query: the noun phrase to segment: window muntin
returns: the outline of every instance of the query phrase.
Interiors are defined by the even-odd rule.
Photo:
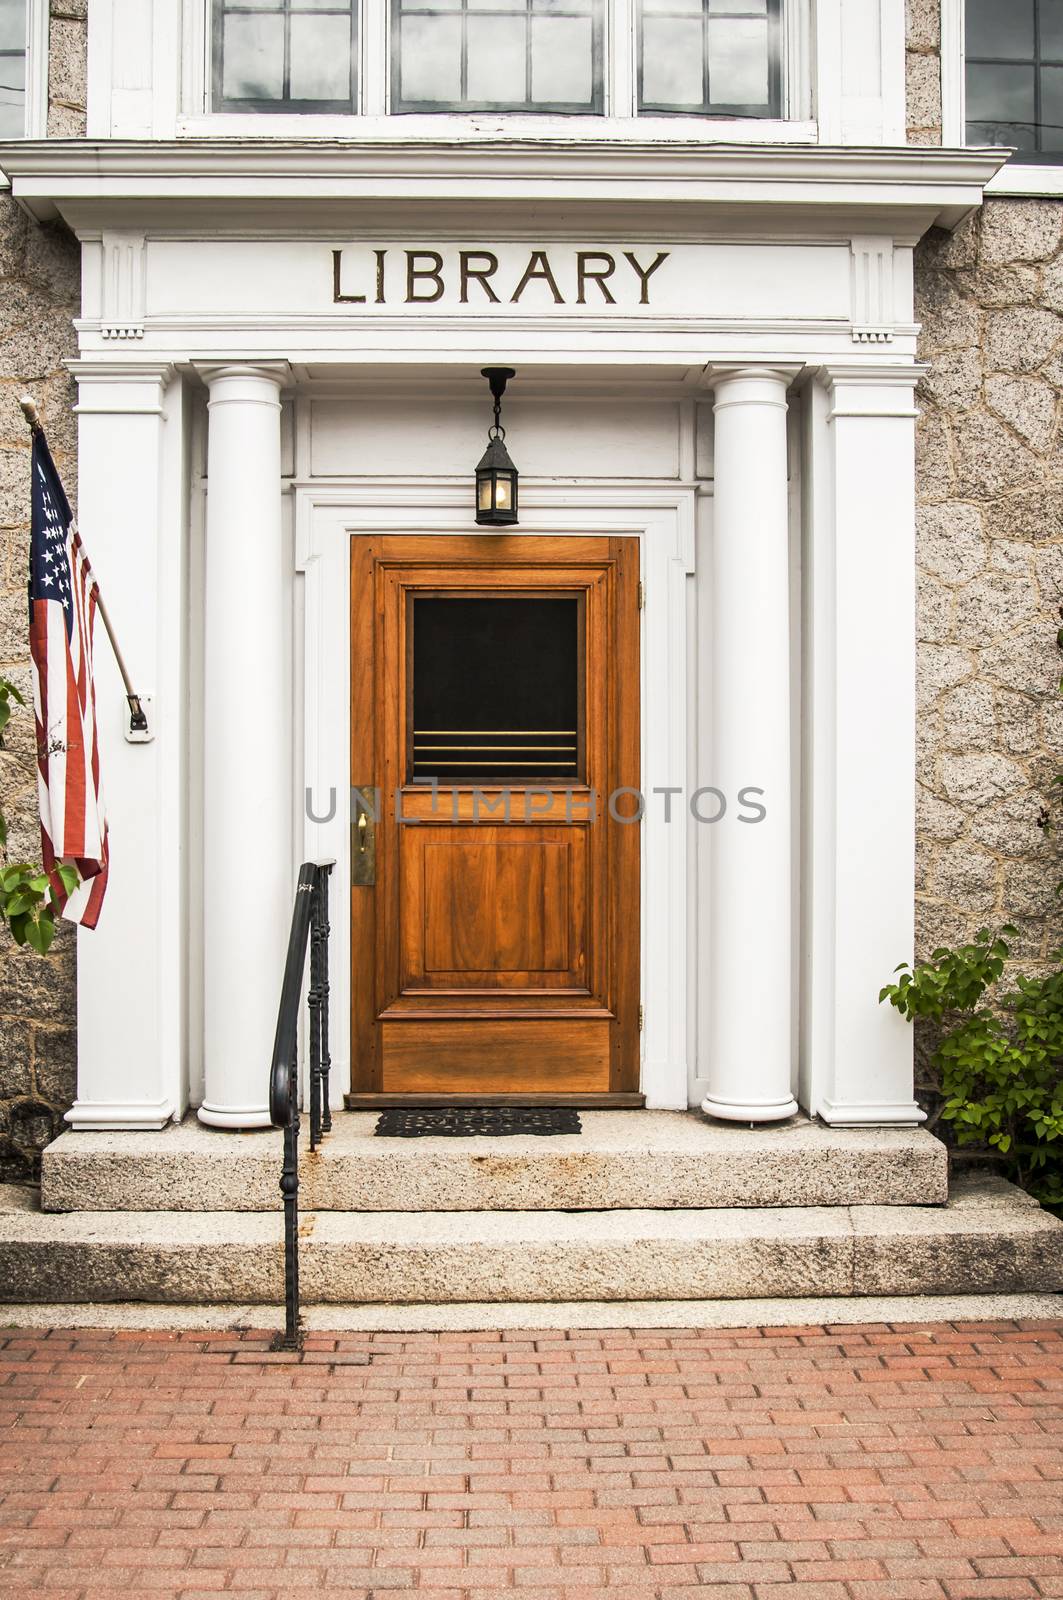
[[[640,111],[714,115],[772,117],[781,115],[781,0],[640,0],[639,80],[638,101]]]
[[[1014,145],[1022,162],[1063,162],[1063,0],[966,0],[965,44],[966,142],[973,145]]]
[[[601,114],[603,109],[602,34],[602,0],[392,0],[392,110],[396,112],[513,111]]]
[[[213,107],[220,111],[350,112],[357,111],[357,0],[215,0],[213,27]]]
[[[26,124],[26,87],[27,15],[26,0],[0,0],[0,138],[19,138],[24,135]]]

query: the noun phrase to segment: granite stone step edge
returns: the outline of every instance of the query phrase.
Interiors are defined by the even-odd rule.
[[[338,1114],[333,1131],[315,1154],[302,1139],[301,1202],[306,1210],[382,1212],[652,1209],[748,1206],[916,1205],[945,1203],[949,1169],[944,1145],[923,1129],[832,1129],[800,1117],[781,1127],[749,1128],[711,1124],[696,1112],[583,1112],[583,1135],[559,1137],[375,1139],[375,1113]],[[42,1165],[42,1206],[49,1211],[275,1211],[282,1152],[278,1131],[239,1134],[205,1128],[192,1117],[156,1133],[65,1132],[45,1150]]]
[[[302,1290],[307,1303],[416,1303],[726,1299],[866,1295],[1048,1292],[1063,1289],[1063,1224],[1002,1180],[983,1179],[959,1185],[946,1207],[879,1206],[599,1212],[303,1213],[301,1249]],[[0,1199],[0,1293],[8,1302],[145,1300],[188,1304],[275,1303],[283,1296],[281,1214],[148,1212],[45,1214],[28,1191],[8,1190]]]

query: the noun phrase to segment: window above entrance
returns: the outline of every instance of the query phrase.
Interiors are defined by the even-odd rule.
[[[781,0],[642,0],[640,39],[640,108],[644,110],[749,116],[779,116],[781,107]]]
[[[808,0],[209,0],[211,22],[209,111],[216,113],[366,115],[534,113],[613,118],[652,115],[771,120],[794,116],[804,97],[799,78],[808,63],[801,18]]]
[[[214,0],[213,67],[213,102],[215,109],[302,112],[351,112],[357,110],[357,0]]]
[[[392,0],[392,111],[484,110],[535,110],[600,113],[602,109],[602,0]]]

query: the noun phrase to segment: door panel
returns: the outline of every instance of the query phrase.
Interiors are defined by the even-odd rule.
[[[520,837],[516,831],[491,830],[490,838],[479,833],[465,842],[433,841],[431,834],[419,836],[413,846],[423,860],[423,965],[425,973],[452,984],[458,974],[476,974],[477,984],[494,975],[506,983],[527,975],[539,977],[569,970],[570,843]]]
[[[614,789],[639,787],[637,549],[636,539],[489,537],[352,539],[352,782],[381,791],[375,830],[375,881],[351,885],[354,1093],[547,1094],[630,1093],[638,1088],[639,826],[614,820],[607,800]]]
[[[609,1092],[610,1084],[610,1022],[596,1019],[576,1025],[535,1021],[491,1020],[407,1023],[383,1022],[383,1093],[497,1094],[511,1092],[557,1095]],[[504,1076],[507,1063],[512,1076]]]

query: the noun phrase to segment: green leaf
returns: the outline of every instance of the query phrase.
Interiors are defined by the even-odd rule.
[[[49,911],[44,911],[38,919],[29,921],[26,930],[26,942],[41,955],[46,954],[55,936],[55,922]]]

